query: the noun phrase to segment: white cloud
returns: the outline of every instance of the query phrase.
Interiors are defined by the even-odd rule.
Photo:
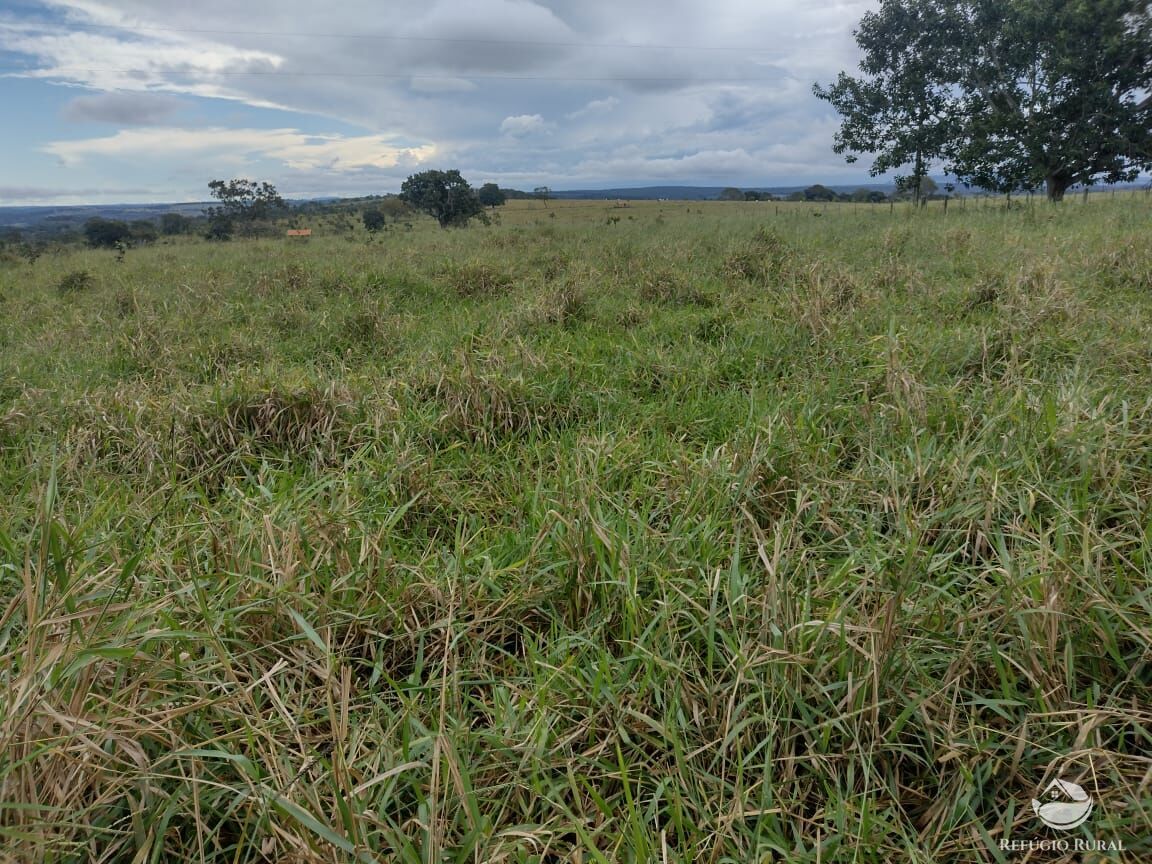
[[[66,180],[78,189],[144,183],[168,190],[185,181],[194,195],[206,170],[267,160],[321,195],[327,183],[353,192],[357,172],[375,172],[373,192],[412,165],[463,169],[468,177],[522,178],[525,185],[569,186],[660,181],[780,184],[847,176],[862,178],[868,165],[849,167],[831,151],[834,117],[811,93],[812,81],[828,82],[857,62],[851,31],[874,0],[637,0],[624,4],[603,0],[353,0],[325,5],[299,0],[205,0],[183,4],[138,0],[29,0],[0,10],[0,51],[25,78],[86,88],[92,94],[186,94],[176,116],[123,97],[76,104],[68,115],[117,123],[116,135],[73,141],[37,139],[16,119],[8,123],[27,153],[52,153],[74,173],[36,178],[37,186]],[[250,107],[293,112],[271,121],[252,116]],[[312,137],[299,129],[337,130]],[[184,129],[200,121],[211,128]]]
[[[77,82],[96,90],[111,91],[166,91],[245,100],[257,104],[268,104],[268,100],[246,97],[242,90],[233,87],[228,76],[269,74],[283,67],[285,59],[269,51],[246,49],[201,39],[192,40],[179,34],[153,33],[142,39],[126,39],[113,34],[79,31],[61,34],[30,25],[14,25],[10,23],[0,28],[0,46],[9,51],[29,55],[41,61],[39,67],[23,73],[23,77]]]
[[[566,115],[570,119],[574,120],[593,115],[602,114],[612,111],[620,102],[619,98],[612,96],[604,98],[596,99],[589,102],[583,107]]]
[[[653,179],[666,180],[684,176],[719,179],[735,176],[753,177],[764,170],[764,161],[755,157],[743,149],[710,151],[706,150],[678,156],[651,158],[640,152],[634,152],[615,158],[587,161],[577,166],[577,171],[607,177],[645,176]]]
[[[502,121],[499,128],[501,133],[515,137],[524,136],[547,131],[550,127],[541,114],[524,114],[514,116],[508,116]]]
[[[391,137],[380,135],[345,137],[334,135],[312,135],[293,129],[235,129],[223,128],[187,129],[167,127],[123,130],[111,136],[49,143],[44,149],[68,167],[95,157],[122,160],[164,157],[183,157],[189,154],[259,158],[277,161],[296,171],[350,172],[368,168],[392,168],[423,163],[436,154],[435,146],[397,147]]]

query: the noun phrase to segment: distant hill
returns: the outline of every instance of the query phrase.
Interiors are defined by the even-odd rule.
[[[682,201],[693,201],[716,200],[726,186],[654,186],[633,188],[617,188],[593,190],[561,190],[551,192],[553,198],[569,200],[603,200],[607,199],[648,200],[664,199]],[[894,190],[891,183],[879,184],[823,184],[837,192],[850,193],[861,188],[873,189],[888,193]],[[805,190],[805,185],[782,187],[750,186],[736,187],[744,191],[767,192],[777,196],[785,197],[793,192]]]
[[[205,208],[214,205],[208,202],[188,202],[182,203],[148,204],[72,205],[65,205],[0,207],[0,227],[29,228],[49,228],[55,225],[62,229],[73,229],[81,225],[88,219],[96,217],[129,221],[158,219],[162,214],[173,212],[190,217],[200,216]]]

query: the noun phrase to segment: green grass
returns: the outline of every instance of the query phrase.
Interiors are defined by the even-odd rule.
[[[385,233],[211,244],[190,240],[114,254],[80,249],[0,266],[0,860],[70,862],[1002,862],[1001,839],[1051,839],[1029,802],[1053,776],[1079,781],[1098,799],[1093,818],[1075,836],[1123,839],[1127,851],[1083,860],[1147,861],[1152,850],[1152,254],[1146,237],[1152,203],[1144,195],[1008,210],[970,203],[916,215],[884,207],[686,204],[510,206],[493,226],[441,233],[428,221]]]

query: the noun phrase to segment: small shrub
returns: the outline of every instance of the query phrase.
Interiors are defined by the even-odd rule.
[[[993,280],[984,280],[969,293],[963,304],[964,311],[968,313],[993,307],[1000,296],[1002,287]]]
[[[185,470],[217,472],[237,459],[256,457],[267,458],[293,458],[310,457],[322,464],[334,464],[350,449],[352,423],[349,404],[332,392],[310,388],[294,391],[273,390],[263,393],[236,395],[226,398],[209,410],[191,414],[183,422],[183,434],[178,443],[177,461]]]
[[[859,296],[859,288],[850,273],[816,261],[798,273],[793,290],[788,293],[793,316],[813,334],[828,332],[839,314],[854,307]]]
[[[708,296],[686,280],[679,273],[669,270],[660,270],[643,275],[640,286],[640,297],[646,301],[672,305],[711,306],[712,302]]]
[[[733,321],[727,316],[713,315],[699,322],[694,333],[696,339],[707,344],[718,344],[728,339],[731,334]]]
[[[233,374],[237,368],[246,363],[256,365],[265,357],[262,346],[243,339],[233,337],[225,341],[212,344],[197,352],[191,364],[190,376],[199,381],[206,382],[225,379]]]
[[[309,327],[311,319],[305,311],[298,307],[284,305],[272,310],[268,318],[268,323],[277,334],[284,336],[296,336]]]
[[[133,316],[139,311],[139,307],[136,294],[132,289],[120,288],[113,299],[117,317],[121,318],[125,318]]]
[[[229,241],[233,238],[235,231],[235,227],[232,220],[226,217],[216,216],[211,219],[208,223],[204,238],[210,241],[217,241],[222,242]]]
[[[972,233],[968,230],[961,229],[947,232],[943,236],[943,248],[946,256],[952,258],[964,255],[970,252],[972,244]]]
[[[537,434],[546,434],[567,427],[578,420],[579,412],[568,394],[534,381],[526,381],[522,375],[509,374],[502,361],[464,353],[458,360],[457,367],[443,372],[435,382],[423,388],[423,392],[442,407],[437,424],[438,435],[447,440],[462,440],[488,447]]]
[[[20,254],[30,265],[34,265],[39,258],[45,253],[45,247],[43,243],[24,243],[19,248]]]
[[[283,292],[295,294],[301,291],[310,285],[312,275],[309,270],[300,264],[293,263],[269,273],[262,273],[258,276],[253,291],[261,297]]]
[[[1112,249],[1099,256],[1096,271],[1096,281],[1104,288],[1135,288],[1139,290],[1147,290],[1152,287],[1152,258],[1142,245],[1130,242]]]
[[[341,328],[341,335],[344,346],[350,351],[366,351],[379,356],[390,356],[395,350],[395,335],[388,316],[378,305],[374,305],[358,308],[345,315]]]
[[[881,247],[886,258],[901,259],[907,252],[912,239],[911,231],[907,228],[888,229],[884,235]]]
[[[642,309],[632,306],[628,306],[619,312],[616,317],[616,324],[626,330],[629,330],[641,325],[648,319]]]
[[[544,296],[540,305],[540,314],[543,321],[548,324],[566,327],[585,319],[587,315],[587,295],[583,287],[569,280]]]
[[[545,280],[554,280],[567,270],[571,262],[567,254],[548,254],[550,255],[539,256],[532,261],[533,265]]]
[[[67,295],[87,291],[95,286],[95,280],[92,274],[86,270],[79,270],[68,273],[60,279],[56,286],[58,294]]]
[[[781,238],[773,232],[761,228],[753,236],[748,245],[731,253],[722,264],[721,273],[725,278],[734,281],[747,281],[761,283],[767,283],[779,280],[796,257],[795,251]]]
[[[449,271],[446,279],[450,287],[457,295],[463,298],[488,297],[498,296],[507,292],[514,281],[511,276],[487,264],[476,263],[461,265]]]

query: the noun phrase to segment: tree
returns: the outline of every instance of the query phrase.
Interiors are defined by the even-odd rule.
[[[259,183],[245,179],[234,179],[229,181],[213,180],[208,184],[213,198],[217,199],[222,206],[208,209],[206,213],[210,218],[221,216],[243,222],[253,222],[272,218],[279,215],[288,209],[286,203],[278,193],[274,186],[266,182]]]
[[[386,216],[383,210],[377,207],[371,207],[363,211],[362,216],[362,220],[365,227],[370,233],[375,233],[385,228],[386,222]]]
[[[191,220],[179,213],[170,212],[166,213],[161,216],[160,229],[162,234],[166,236],[171,236],[184,234],[188,233],[191,227]]]
[[[552,191],[549,186],[539,186],[534,188],[533,195],[534,197],[542,201],[547,208],[547,202],[552,196]]]
[[[84,233],[88,245],[94,248],[115,248],[118,243],[128,243],[132,237],[132,231],[127,223],[119,220],[110,220],[99,217],[93,217],[85,222]]]
[[[837,193],[833,190],[821,184],[815,184],[804,189],[803,193],[803,197],[806,201],[829,202],[837,200]]]
[[[1044,186],[1051,201],[1059,201],[1073,184],[1131,182],[1152,165],[1152,100],[1145,95],[1152,86],[1152,12],[1148,3],[1129,0],[1015,0],[1006,4],[970,2],[963,4],[971,30],[968,45],[973,60],[957,81],[964,94],[965,134],[950,153],[956,174],[964,181],[996,191],[1031,190]]]
[[[957,102],[952,83],[957,52],[949,35],[959,28],[946,0],[882,0],[880,9],[865,14],[854,34],[863,56],[859,67],[865,76],[858,78],[841,73],[836,82],[827,88],[814,84],[814,95],[830,103],[842,117],[841,127],[835,136],[833,151],[845,155],[847,163],[857,162],[859,152],[876,155],[869,173],[874,177],[909,164],[913,167],[911,188],[918,203],[921,183],[933,159],[940,157],[954,131]]]
[[[413,214],[413,210],[410,205],[397,196],[389,195],[380,200],[377,205],[386,216],[390,216],[394,222],[399,222],[405,220],[410,219]]]
[[[230,241],[233,237],[235,229],[233,220],[224,215],[214,215],[209,218],[204,236],[206,240],[217,241]]]
[[[135,220],[129,224],[131,235],[131,239],[136,243],[146,244],[155,242],[158,238],[158,234],[156,226],[151,220]]]
[[[939,192],[939,185],[930,177],[924,176],[917,182],[914,176],[896,176],[895,181],[895,198],[902,200],[912,199],[916,203],[924,204]]]
[[[408,205],[435,218],[441,228],[466,225],[471,218],[482,213],[483,207],[476,193],[457,170],[443,171],[429,170],[409,176],[402,184],[400,198]]]
[[[1000,192],[1046,188],[1050,200],[1059,201],[1071,185],[1132,180],[1152,165],[1152,99],[1146,95],[1152,86],[1152,11],[1143,0],[883,0],[878,11],[865,14],[855,37],[863,53],[860,79],[842,73],[831,87],[814,86],[815,95],[831,103],[843,118],[833,149],[852,163],[858,153],[874,153],[873,175],[912,164],[912,193],[919,200],[930,162],[942,158],[949,172],[965,183]]]
[[[744,193],[741,189],[734,187],[725,187],[719,194],[717,200],[724,201],[745,201]]]
[[[478,193],[479,199],[484,206],[493,208],[504,205],[507,199],[506,194],[494,183],[486,183],[480,189]]]

